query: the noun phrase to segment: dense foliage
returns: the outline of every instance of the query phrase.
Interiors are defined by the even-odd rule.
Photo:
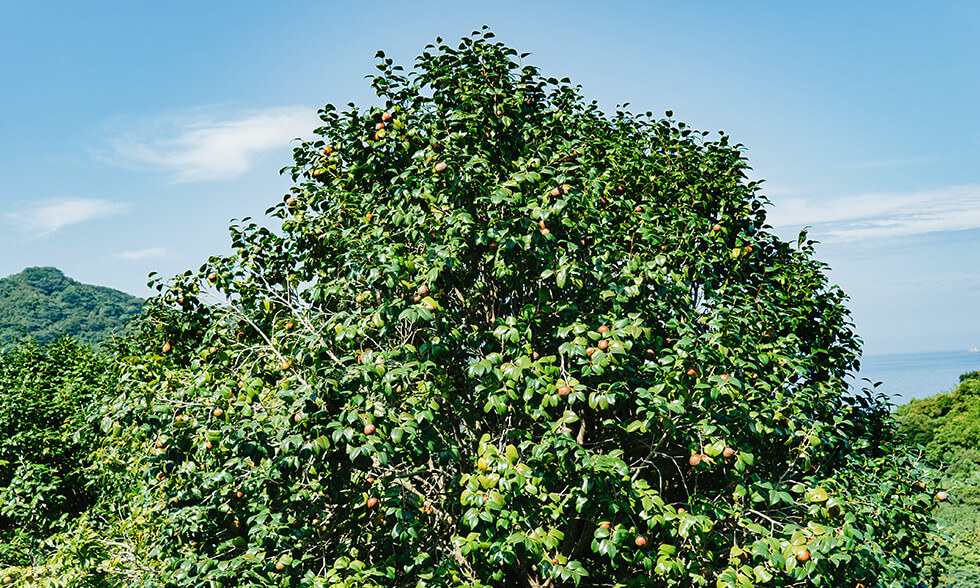
[[[54,540],[60,550],[41,566],[8,570],[13,581],[45,585],[266,586],[904,586],[931,583],[923,561],[933,548],[929,532],[935,479],[897,443],[888,407],[869,392],[849,393],[842,378],[856,366],[859,348],[839,289],[830,285],[804,234],[792,245],[769,233],[758,184],[748,181],[742,147],[674,121],[621,111],[605,116],[566,81],[546,78],[485,31],[452,46],[428,46],[409,74],[379,53],[378,107],[322,110],[318,138],[295,148],[294,189],[270,211],[281,227],[234,226],[234,252],[162,285],[131,334],[113,351],[121,374],[90,421],[104,437],[96,458],[104,463],[102,513]]]
[[[92,471],[91,457],[95,449],[95,435],[85,424],[85,411],[90,403],[101,396],[106,363],[89,348],[64,339],[43,347],[28,343],[0,356],[0,565],[27,565],[35,561],[39,541],[66,528],[70,521],[88,508],[98,496],[92,485],[95,475]]]
[[[105,287],[82,284],[67,277],[59,270],[49,267],[34,267],[0,280],[0,348],[9,347],[15,342],[30,337],[43,345],[65,336],[84,342],[96,343],[121,330],[124,324],[140,312],[141,300],[128,294]]]
[[[955,500],[944,504],[936,510],[936,516],[942,524],[943,543],[948,550],[945,559],[948,569],[946,580],[954,588],[971,588],[980,584],[980,486],[980,371],[961,375],[959,385],[952,391],[921,400],[914,400],[897,408],[895,414],[901,433],[912,443],[922,446],[928,458],[943,465],[944,485],[955,490]]]

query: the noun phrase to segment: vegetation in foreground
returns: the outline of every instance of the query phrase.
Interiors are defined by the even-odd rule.
[[[88,347],[63,339],[44,347],[28,342],[0,356],[0,485],[0,561],[6,564],[26,564],[32,561],[38,542],[66,526],[68,520],[90,507],[99,496],[94,477],[91,459],[96,450],[96,433],[83,421],[90,402],[101,399],[100,390],[108,358],[100,357]]]
[[[125,324],[140,313],[142,300],[128,294],[105,287],[82,284],[65,276],[60,270],[50,267],[31,267],[20,273],[0,279],[0,348],[9,347],[28,336],[42,345],[63,337],[71,337],[79,342],[98,343],[112,335],[121,333]]]
[[[409,74],[379,53],[378,106],[341,112],[325,106],[317,140],[296,147],[292,191],[268,212],[282,227],[234,226],[235,252],[162,285],[129,336],[104,350],[114,367],[99,367],[101,401],[84,404],[69,421],[98,499],[50,525],[46,546],[2,572],[16,585],[113,586],[912,586],[933,584],[939,571],[928,567],[937,478],[897,441],[888,407],[870,393],[849,395],[842,377],[855,367],[859,349],[839,288],[830,286],[806,236],[787,244],[768,231],[758,184],[748,181],[741,147],[673,121],[621,111],[606,117],[567,82],[545,77],[485,31],[452,46],[428,46]]]

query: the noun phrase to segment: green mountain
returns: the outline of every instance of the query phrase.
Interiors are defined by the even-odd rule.
[[[64,336],[70,336],[81,342],[96,343],[104,339],[112,333],[120,331],[127,321],[140,312],[142,300],[126,293],[106,287],[83,284],[67,277],[58,269],[51,267],[34,267],[0,280],[0,349],[27,337],[44,344]]]

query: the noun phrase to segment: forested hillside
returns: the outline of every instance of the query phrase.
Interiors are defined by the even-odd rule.
[[[142,301],[134,296],[106,287],[83,284],[65,276],[60,270],[52,267],[31,267],[19,273],[0,280],[0,349],[28,337],[43,344],[61,337],[70,336],[81,342],[96,343],[106,338],[109,334],[120,331],[127,321],[139,313]]]
[[[944,543],[950,551],[946,559],[949,567],[948,578],[952,586],[959,588],[972,588],[980,585],[980,371],[961,375],[959,385],[952,391],[919,400],[914,400],[897,408],[895,414],[900,426],[900,430],[911,442],[922,446],[930,460],[943,465],[944,485],[952,489],[953,500],[941,505],[935,514],[943,524]]]

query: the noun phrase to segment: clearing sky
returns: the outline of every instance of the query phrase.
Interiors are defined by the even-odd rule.
[[[323,104],[377,104],[368,82],[379,49],[406,67],[439,35],[450,45],[485,24],[548,76],[568,77],[608,113],[625,102],[633,112],[673,110],[674,117],[699,129],[726,132],[742,145],[769,201],[770,222],[781,237],[793,241],[805,225],[818,244],[817,257],[832,267],[830,278],[849,294],[853,318],[868,354],[958,350],[980,345],[980,157],[980,2],[754,2],[562,1],[469,3],[443,1],[385,2],[48,2],[6,3],[0,29],[3,120],[0,124],[0,277],[30,266],[56,266],[74,279],[148,296],[147,273],[171,275],[199,267],[210,255],[229,253],[228,225],[232,219],[261,218],[290,188],[278,169],[290,164],[295,139],[310,137]]]

